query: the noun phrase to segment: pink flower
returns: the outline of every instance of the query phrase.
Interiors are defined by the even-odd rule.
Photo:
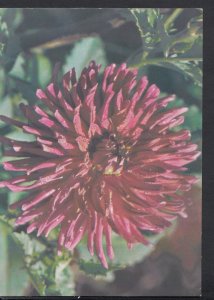
[[[108,265],[104,253],[102,239],[105,235],[108,256],[113,259],[113,251],[111,239],[112,230],[126,240],[129,246],[135,243],[148,243],[143,234],[144,230],[158,233],[171,224],[171,221],[179,215],[185,216],[185,198],[181,192],[189,190],[196,181],[195,177],[187,175],[183,172],[187,170],[185,166],[195,160],[199,155],[196,145],[189,142],[190,134],[189,130],[171,131],[174,127],[183,123],[187,108],[179,108],[165,109],[168,103],[174,100],[174,96],[158,98],[160,92],[156,85],[149,86],[146,76],[136,80],[137,70],[129,70],[124,63],[118,67],[113,64],[106,68],[100,81],[98,77],[99,66],[92,62],[83,71],[78,81],[74,69],[65,74],[60,87],[55,82],[48,85],[45,91],[37,90],[37,96],[43,104],[44,109],[37,105],[31,107],[22,103],[20,107],[29,122],[25,123],[1,116],[1,120],[21,128],[26,132],[35,136],[35,141],[31,142],[13,140],[2,136],[1,140],[6,146],[5,155],[17,158],[3,163],[5,170],[21,172],[18,176],[0,183],[0,187],[6,187],[15,192],[31,191],[26,198],[12,205],[13,209],[20,207],[23,211],[16,221],[16,225],[28,224],[27,233],[37,230],[38,234],[47,236],[52,229],[59,225],[58,251],[61,252],[62,246],[72,251],[83,237],[87,235],[88,247],[92,256],[95,252],[106,269]]]

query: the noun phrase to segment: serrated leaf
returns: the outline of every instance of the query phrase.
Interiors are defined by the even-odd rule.
[[[130,11],[133,16],[135,20],[136,25],[143,40],[143,51],[147,53],[147,55],[151,52],[159,52],[163,51],[164,53],[165,49],[161,47],[165,47],[168,43],[169,37],[167,33],[164,28],[164,21],[163,16],[159,13],[159,9],[153,9],[149,8],[145,9],[137,9],[133,8],[135,9],[130,9]],[[159,43],[160,41],[160,43],[157,50],[157,43]]]
[[[62,261],[57,264],[55,273],[55,277],[56,287],[58,291],[59,291],[61,296],[73,296],[74,294],[74,278],[73,274],[69,265],[70,261],[71,260],[66,260],[68,261]]]
[[[39,295],[43,296],[45,295],[46,287],[44,280],[41,279],[41,275],[40,277],[37,272],[29,268],[28,271],[29,277],[30,275],[31,282],[35,289],[38,291]]]
[[[103,44],[100,38],[98,37],[87,37],[89,38],[84,38],[79,42],[77,42],[73,48],[70,53],[66,58],[65,65],[64,63],[63,69],[64,73],[71,69],[73,67],[75,67],[77,75],[78,76],[80,76],[81,72],[82,71],[84,67],[86,67],[91,60],[95,60],[97,64],[101,64],[102,66],[101,70],[103,70],[107,63],[104,49]]]
[[[158,65],[181,72],[188,77],[192,78],[197,85],[201,86],[202,80],[202,74],[201,67],[195,62],[202,61],[202,45],[201,20],[193,22],[192,20],[187,24],[187,28],[181,31],[174,30],[173,32],[169,33],[164,23],[169,20],[173,23],[176,17],[183,9],[179,9],[172,11],[171,15],[158,14],[158,9],[155,10],[149,9],[129,9],[132,14],[143,40],[143,53],[137,54],[129,59],[129,63],[134,65],[136,67],[143,67],[150,64]],[[136,63],[137,59],[142,61],[140,63]]]
[[[39,240],[33,239],[27,234],[23,232],[19,233],[13,232],[14,235],[20,243],[23,249],[26,256],[31,256],[35,253],[39,254],[40,253],[45,250],[45,246],[38,241]]]
[[[70,263],[71,257],[66,257],[66,255],[60,257],[56,255],[54,250],[51,246],[48,250],[47,245],[42,244],[38,239],[27,234],[23,232],[19,233],[14,233],[15,238],[18,240],[25,254],[25,267],[30,277],[32,283],[34,287],[41,296],[70,296],[74,295],[74,286],[73,275],[71,269],[69,265]]]
[[[45,249],[44,245],[40,244],[38,240],[34,239],[33,239],[27,234],[23,232],[19,233],[16,232],[12,234],[17,243],[23,251],[24,255],[24,263],[26,272],[28,275],[30,279],[32,284],[37,291],[40,295],[45,295],[46,290],[47,286],[46,286],[44,278],[43,279],[44,268],[40,261],[37,262],[37,257],[38,257],[42,254]],[[35,263],[34,265],[32,264]]]

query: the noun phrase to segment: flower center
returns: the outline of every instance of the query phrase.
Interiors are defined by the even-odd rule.
[[[129,147],[127,142],[118,139],[115,134],[111,134],[107,132],[99,137],[92,138],[90,143],[88,149],[89,156],[93,164],[95,169],[101,172],[106,175],[120,175],[122,169],[127,165],[128,157],[131,147]]]

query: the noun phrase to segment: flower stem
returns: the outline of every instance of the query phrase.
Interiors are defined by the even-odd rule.
[[[167,32],[170,28],[170,27],[178,16],[183,12],[183,8],[179,8],[175,9],[172,13],[166,20],[164,24],[165,29]]]

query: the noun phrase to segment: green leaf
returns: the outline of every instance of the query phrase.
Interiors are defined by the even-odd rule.
[[[32,134],[28,134],[24,132],[20,129],[18,129],[13,131],[7,135],[10,138],[15,139],[21,141],[34,141],[35,139],[35,138]]]
[[[101,64],[102,65],[101,70],[103,70],[107,63],[105,54],[103,44],[100,38],[98,37],[87,37],[89,38],[84,38],[79,42],[76,43],[67,57],[65,63],[63,67],[63,71],[64,73],[71,69],[73,67],[75,67],[77,74],[77,76],[80,76],[82,70],[88,65],[91,60],[95,60],[97,64]]]
[[[164,28],[164,21],[163,16],[159,13],[159,9],[153,9],[149,8],[145,9],[134,9],[136,8],[130,9],[130,11],[133,16],[133,20],[134,18],[135,22],[143,41],[143,57],[145,57],[151,52],[159,52],[164,51],[161,46],[165,47],[168,42],[169,37],[167,33]],[[157,50],[157,43],[159,43],[159,47]],[[163,40],[164,40],[164,44],[161,44]]]
[[[79,263],[80,270],[84,271],[86,274],[96,276],[102,275],[100,276],[106,276],[108,270],[107,270],[102,266],[100,262],[96,261],[95,261],[92,259],[88,261],[80,258]]]
[[[35,54],[32,58],[32,59],[28,61],[27,74],[28,74],[27,78],[29,82],[30,82],[36,87],[41,86],[39,87],[45,88],[48,83],[50,82],[52,75],[52,66],[50,60],[45,55],[41,54]]]
[[[25,269],[24,268],[24,264],[23,253],[21,249],[17,243],[13,240],[11,229],[8,224],[6,220],[1,219],[0,226],[0,267],[2,276],[0,282],[0,294],[6,296],[22,296],[29,283],[29,278]]]
[[[41,54],[37,54],[36,56],[38,67],[38,82],[40,86],[44,88],[50,81],[51,80],[52,72],[52,66],[50,61],[46,56]]]
[[[201,87],[202,85],[202,71],[198,64],[190,61],[179,61],[179,58],[178,60],[164,61],[151,62],[152,65],[156,65],[159,66],[176,71],[182,74],[185,78],[193,80],[194,83]],[[148,64],[150,64],[149,61]]]
[[[31,236],[23,232],[19,233],[15,232],[13,233],[15,237],[19,242],[25,254],[25,256],[30,256],[34,255],[36,252],[36,256],[37,255],[43,251],[45,250],[45,246],[37,240],[30,237]],[[28,258],[26,257],[26,261],[28,261]]]
[[[202,128],[202,116],[201,112],[197,106],[193,105],[191,107],[190,105],[188,112],[186,113],[185,122],[186,127],[190,129],[194,132],[194,131],[201,130]]]
[[[0,101],[0,113],[3,114],[8,117],[12,117],[13,115],[13,108],[11,98],[8,96],[7,96],[1,100]],[[0,122],[0,127],[3,127],[1,126],[6,124],[1,121]]]
[[[13,75],[10,75],[7,77],[11,78],[12,81],[15,85],[15,87],[19,93],[21,93],[24,99],[28,100],[30,102],[35,102],[37,100],[36,93],[36,87],[34,86],[29,82],[25,80],[19,78]]]
[[[73,296],[75,292],[74,289],[74,277],[71,269],[69,265],[70,261],[71,260],[66,260],[68,261],[61,261],[57,264],[55,273],[55,277],[56,287],[59,292],[61,296]]]
[[[87,275],[93,278],[102,279],[103,279],[106,281],[110,282],[114,280],[114,271],[124,268],[124,266],[122,266],[119,264],[115,264],[111,262],[109,264],[109,268],[107,269],[105,269],[97,258],[93,257],[94,258],[87,259],[83,259],[81,258],[78,262],[79,267],[81,271],[82,271]]]
[[[21,21],[22,21],[23,17],[23,10],[20,8],[8,8],[4,10],[3,15],[3,20],[8,24],[8,28],[10,35],[15,32],[15,29],[19,26]]]
[[[171,27],[178,16],[184,9],[174,9],[171,14],[167,15],[160,14],[158,9],[147,9],[130,9],[136,24],[143,40],[143,53],[134,57],[134,56],[129,59],[130,64],[134,67],[144,67],[148,65],[156,65],[177,71],[181,73],[186,77],[192,79],[198,86],[202,86],[202,72],[200,64],[197,62],[202,61],[202,18],[191,19],[187,24],[186,28],[180,31],[176,29],[173,32]],[[140,64],[135,62],[140,59]]]
[[[43,296],[45,295],[46,287],[44,280],[42,280],[41,276],[39,276],[37,272],[32,269],[29,268],[28,271],[29,277],[30,275],[31,282],[35,289],[38,291],[39,295]]]
[[[19,200],[23,199],[23,195],[24,196],[27,194],[24,192],[19,192],[15,193],[11,191],[12,192],[7,192],[8,196],[8,204],[10,205],[18,201]]]
[[[133,245],[132,249],[128,249],[126,242],[121,238],[119,238],[115,236],[113,240],[114,249],[115,255],[114,264],[119,264],[122,266],[130,266],[142,261],[154,250],[155,246],[162,237],[166,234],[167,230],[160,234],[156,234],[152,236],[147,238],[151,243],[151,245],[149,245],[137,244]],[[168,230],[172,230],[173,228],[173,227],[169,229]]]
[[[25,54],[20,54],[17,58],[13,67],[9,73],[9,77],[10,76],[17,81],[15,82],[18,83],[18,88],[20,88],[20,84],[24,84],[25,82],[25,86],[28,83],[32,85],[32,89],[34,90],[33,86],[37,87],[38,86],[44,87],[50,82],[52,74],[52,66],[50,61],[45,55],[41,54],[36,54],[29,58],[27,58]],[[21,87],[21,92],[23,89],[21,85]]]
[[[39,239],[28,235],[23,232],[20,233],[16,233],[14,234],[16,238],[20,243],[25,254],[25,266],[34,287],[41,296],[70,296],[74,295],[74,285],[73,274],[71,270],[70,265],[71,257],[66,255],[65,253],[61,256],[56,255],[55,250],[52,246],[50,246],[49,242],[45,240],[45,244],[41,243],[41,240],[37,240]]]
[[[146,10],[147,14],[148,23],[149,23],[151,27],[153,27],[159,14],[159,10],[157,9],[153,9],[149,8]]]
[[[19,38],[17,34],[15,34],[15,30],[20,23],[22,18],[22,13],[21,9],[14,9],[9,9],[1,10],[0,17],[0,53],[1,59],[0,64],[5,67],[6,71],[10,71],[16,59],[16,58],[21,51],[20,39]]]
[[[20,79],[25,79],[25,72],[24,67],[25,63],[25,59],[23,55],[24,54],[20,54],[16,59],[16,60],[12,68],[9,73],[9,75],[14,76]]]
[[[192,95],[192,97],[196,98],[199,104],[200,102],[201,104],[202,98],[202,91],[201,87],[198,86],[194,84],[189,84],[187,87],[188,92]]]
[[[37,257],[39,257],[45,249],[44,245],[41,244],[38,240],[34,239],[33,240],[30,236],[23,232],[19,233],[15,232],[13,234],[16,241],[20,246],[23,251],[24,255],[24,263],[26,272],[28,275],[34,288],[37,290],[40,295],[45,295],[46,286],[43,278],[41,275],[43,274],[44,268],[42,268],[40,262],[36,264],[36,266],[32,267],[32,265],[33,261],[37,262]]]
[[[2,56],[5,48],[5,41],[6,41],[9,34],[7,23],[3,20],[1,13],[0,15],[0,42],[1,40],[0,45],[0,57]],[[1,11],[2,14],[3,12]]]
[[[4,66],[6,71],[8,72],[12,69],[17,57],[21,51],[22,50],[21,47],[19,38],[15,35],[13,35],[13,36],[9,38],[7,43],[5,47],[5,50],[1,58],[2,65]]]

